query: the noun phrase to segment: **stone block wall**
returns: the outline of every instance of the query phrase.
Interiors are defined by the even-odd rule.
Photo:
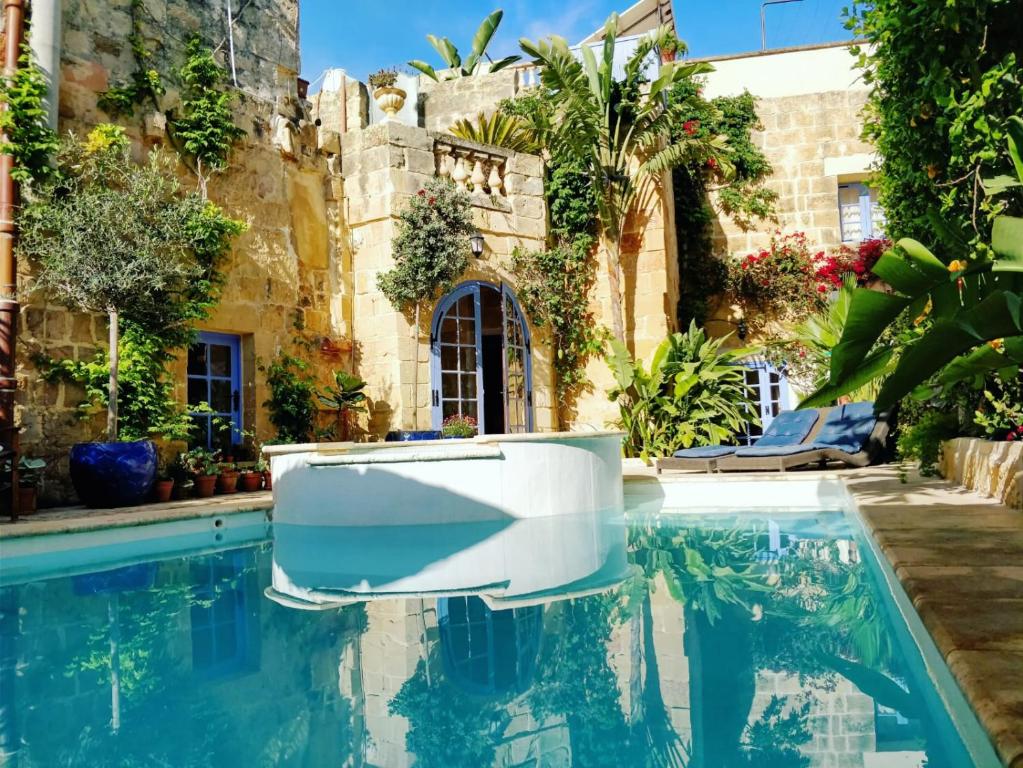
[[[421,336],[414,342],[413,316],[395,310],[377,286],[378,276],[393,266],[392,247],[396,218],[404,202],[438,172],[438,148],[451,146],[451,139],[421,129],[394,123],[381,123],[342,136],[341,172],[344,179],[345,230],[352,245],[353,304],[352,329],[356,347],[355,362],[357,373],[367,381],[371,407],[366,426],[371,435],[381,436],[393,429],[431,429],[429,331],[435,304],[424,305],[420,311]],[[546,212],[542,189],[542,163],[536,156],[504,152],[503,173],[507,194],[497,197],[473,192],[474,219],[485,240],[484,257],[474,260],[459,282],[478,280],[515,285],[509,270],[511,252],[517,247],[531,249],[542,248],[546,232]],[[540,329],[529,327],[533,340],[533,377],[535,429],[547,432],[555,427],[553,376],[549,347]]]
[[[227,281],[219,306],[201,329],[242,335],[243,426],[266,440],[274,434],[262,404],[269,396],[264,377],[257,369],[281,350],[298,350],[313,363],[313,371],[325,382],[333,368],[351,367],[351,358],[332,351],[345,348],[350,331],[350,282],[345,279],[345,242],[341,237],[340,187],[324,153],[317,152],[317,135],[296,95],[297,47],[297,0],[253,0],[238,16],[235,27],[236,68],[240,88],[234,120],[246,133],[232,151],[229,170],[211,180],[209,198],[246,224],[247,231],[239,237],[225,267]],[[75,314],[31,293],[31,265],[19,263],[19,290],[22,303],[19,343],[19,388],[17,417],[24,428],[23,450],[50,462],[41,492],[45,504],[72,500],[66,453],[73,443],[102,436],[103,416],[82,422],[76,409],[84,393],[76,385],[42,382],[35,361],[37,354],[85,360],[107,345],[106,318]],[[72,0],[64,5],[60,129],[83,134],[97,123],[112,121],[97,105],[100,92],[129,78],[135,66],[127,39],[132,27],[129,0]],[[175,72],[184,60],[184,43],[189,32],[200,32],[206,45],[220,46],[226,34],[226,19],[219,18],[224,6],[195,0],[146,0],[138,13],[147,45],[154,53],[152,64],[168,82],[161,109],[177,104]],[[117,121],[125,127],[140,159],[148,147],[169,143],[148,108]],[[178,400],[185,401],[185,361],[182,353],[174,370]],[[192,186],[196,180],[183,172],[182,185]],[[229,67],[221,46],[221,63]]]
[[[962,438],[947,441],[942,445],[940,469],[943,477],[968,489],[996,499],[1010,508],[1023,510],[1023,443],[1002,441],[997,442],[978,438]]]
[[[501,100],[514,97],[521,88],[519,69],[509,68],[498,72],[474,77],[455,79],[437,82],[425,76],[419,78],[420,85],[419,106],[421,124],[429,130],[447,132],[456,121],[465,118],[474,121],[478,112],[493,113]]]

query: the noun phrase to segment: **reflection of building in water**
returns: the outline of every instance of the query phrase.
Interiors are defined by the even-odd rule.
[[[407,747],[411,728],[428,728],[431,713],[424,712],[423,722],[414,723],[391,710],[403,687],[420,671],[429,686],[448,685],[447,696],[467,695],[481,708],[493,701],[497,709],[492,720],[497,734],[494,766],[541,765],[553,768],[572,765],[567,730],[560,718],[536,719],[526,701],[534,677],[543,628],[542,605],[492,611],[478,596],[462,596],[427,600],[397,598],[366,603],[367,629],[352,649],[342,657],[340,667],[341,693],[362,703],[366,740],[362,757],[366,765],[403,767],[414,765],[416,758]]]

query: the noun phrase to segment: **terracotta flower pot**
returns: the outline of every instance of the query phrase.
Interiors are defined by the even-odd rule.
[[[256,472],[244,472],[239,477],[240,490],[244,492],[252,492],[259,491],[262,485],[263,478],[261,474]]]
[[[237,488],[239,473],[236,471],[222,471],[218,477],[216,484],[216,491],[220,494],[232,494],[236,492]]]
[[[272,490],[272,476],[270,470],[266,470],[262,473],[263,479],[263,490]]]
[[[201,498],[205,498],[213,496],[216,489],[218,477],[217,475],[209,475],[205,476],[198,476],[194,478],[195,496]]]
[[[165,503],[170,501],[174,487],[174,479],[158,479],[154,485],[154,494],[156,503]]]
[[[20,514],[23,515],[34,513],[37,509],[37,488],[34,486],[19,486],[19,500]]]

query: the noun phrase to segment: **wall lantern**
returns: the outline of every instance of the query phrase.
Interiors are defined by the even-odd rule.
[[[484,235],[477,229],[470,237],[470,241],[471,251],[474,257],[479,258],[482,256],[484,249]]]
[[[745,319],[740,319],[737,325],[737,336],[740,341],[745,341],[748,335],[748,327],[746,323]]]

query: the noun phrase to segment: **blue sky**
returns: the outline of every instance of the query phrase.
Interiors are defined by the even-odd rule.
[[[472,36],[483,16],[500,6],[506,13],[490,50],[495,57],[518,52],[517,40],[523,36],[533,39],[556,32],[575,43],[600,26],[612,11],[627,9],[632,0],[420,0],[300,0],[303,77],[313,81],[327,67],[341,67],[362,80],[373,70],[419,58],[437,65],[438,57],[424,37],[428,33],[449,37],[463,52],[470,47]],[[702,56],[750,51],[760,49],[760,0],[675,0],[675,9],[680,35],[690,46],[691,55]],[[851,0],[805,0],[767,8],[768,47],[779,47],[845,39],[850,36],[841,24],[841,11]]]

